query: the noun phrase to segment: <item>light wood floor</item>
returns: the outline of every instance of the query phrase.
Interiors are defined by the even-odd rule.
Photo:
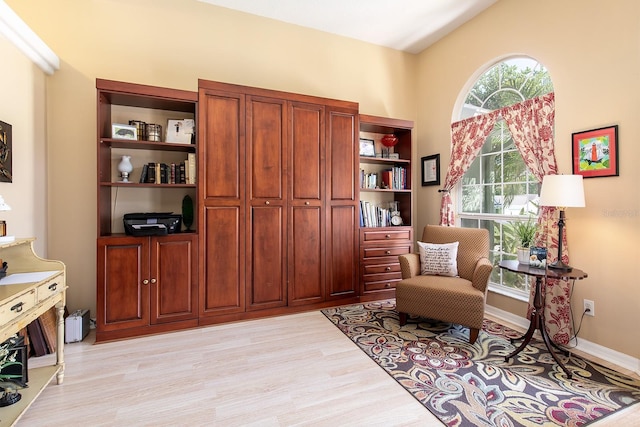
[[[122,341],[93,345],[93,333],[81,343],[65,345],[66,368],[64,385],[59,386],[52,382],[22,417],[16,426],[261,426],[443,426],[436,418],[358,348],[319,312],[306,313],[235,323]],[[640,403],[592,425],[640,426]],[[39,366],[53,363],[52,355],[29,359],[30,366]]]

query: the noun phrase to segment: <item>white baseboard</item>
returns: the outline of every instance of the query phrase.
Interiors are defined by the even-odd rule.
[[[579,338],[575,349],[585,353],[609,362],[640,375],[640,359],[616,351],[592,342]],[[526,330],[529,326],[529,320],[493,306],[487,305],[484,311],[489,315],[512,324]]]

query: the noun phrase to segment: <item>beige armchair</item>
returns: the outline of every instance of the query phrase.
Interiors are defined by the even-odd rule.
[[[470,328],[469,342],[474,344],[482,327],[488,282],[492,269],[492,265],[489,259],[489,237],[487,229],[477,229],[428,225],[423,230],[422,242],[439,244],[459,242],[457,256],[458,277],[431,275],[421,275],[420,255],[415,253],[400,256],[402,279],[396,286],[396,304],[401,327],[406,324],[408,314],[459,324]]]

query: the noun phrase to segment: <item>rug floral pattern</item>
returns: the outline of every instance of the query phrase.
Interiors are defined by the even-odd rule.
[[[542,425],[553,426],[583,426],[617,410],[640,401],[640,382],[602,366],[575,356],[560,356],[574,377],[570,380],[549,354],[543,342],[534,339],[522,352],[508,362],[503,359],[516,348],[509,339],[520,337],[520,333],[485,318],[483,328],[474,346],[468,343],[468,328],[427,319],[410,318],[408,324],[400,328],[394,300],[322,309],[326,317],[447,426],[498,426],[502,427]]]

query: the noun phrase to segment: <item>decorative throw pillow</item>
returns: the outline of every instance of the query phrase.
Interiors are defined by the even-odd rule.
[[[443,244],[438,244],[418,242],[421,266],[421,275],[427,275],[458,276],[457,261],[457,255],[459,242]]]

